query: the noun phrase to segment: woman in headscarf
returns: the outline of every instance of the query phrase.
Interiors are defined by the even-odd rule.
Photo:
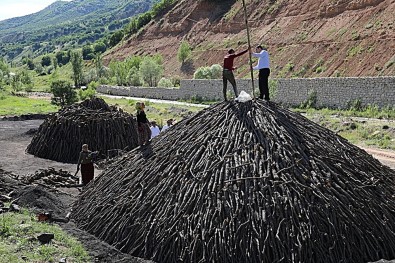
[[[93,162],[94,156],[98,153],[96,152],[92,152],[88,149],[88,145],[87,144],[83,144],[82,146],[82,150],[79,155],[79,158],[77,168],[77,172],[79,169],[81,165],[81,171],[82,183],[83,185],[87,185],[94,177],[94,167]]]
[[[136,105],[137,115],[138,133],[139,145],[141,146],[146,145],[148,144],[151,137],[151,132],[148,119],[147,118],[144,110],[146,105],[142,102],[137,102]]]

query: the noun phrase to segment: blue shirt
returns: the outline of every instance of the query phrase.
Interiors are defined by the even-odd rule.
[[[256,70],[267,68],[270,68],[269,54],[268,53],[266,50],[263,50],[259,53],[252,53],[252,56],[257,57],[258,57],[258,61],[257,65],[252,68]]]

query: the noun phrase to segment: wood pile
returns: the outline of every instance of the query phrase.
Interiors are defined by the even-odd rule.
[[[52,187],[74,187],[79,185],[79,178],[71,174],[67,171],[63,171],[62,169],[58,170],[52,167],[47,168],[49,169],[41,169],[37,171],[33,174],[24,176],[20,180],[24,183],[29,185],[34,184],[39,184],[46,185]]]
[[[355,262],[366,262],[395,258],[395,172],[344,139],[298,114],[261,100],[243,103],[225,102],[214,105],[177,124],[173,128],[153,139],[152,143],[144,148],[137,148],[122,157],[84,190],[74,206],[73,216],[79,226],[103,240],[132,255],[160,262]]]
[[[106,104],[102,99],[96,98],[92,100],[87,100],[79,104],[75,104],[64,108],[44,121],[35,135],[27,148],[27,152],[39,157],[67,163],[77,163],[82,144],[88,144],[90,149],[101,153],[100,157],[105,157],[108,150],[119,149],[133,149],[138,145],[137,138],[136,122],[133,116]]]

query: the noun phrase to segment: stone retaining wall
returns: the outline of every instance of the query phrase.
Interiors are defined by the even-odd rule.
[[[395,77],[365,77],[363,78],[337,78],[281,79],[271,80],[272,97],[273,101],[280,103],[286,106],[297,106],[309,99],[315,97],[317,107],[346,108],[349,103],[358,100],[364,105],[370,104],[382,107],[390,106],[391,107],[395,106]],[[209,100],[221,100],[223,96],[222,93],[222,80],[181,80],[181,88],[151,88],[102,86],[97,89],[98,92],[115,95],[172,100],[198,98]],[[251,81],[238,79],[237,82],[239,92],[243,90],[251,94],[252,92]],[[228,83],[228,93],[233,94],[232,86]],[[257,81],[255,83],[257,95],[258,94]]]

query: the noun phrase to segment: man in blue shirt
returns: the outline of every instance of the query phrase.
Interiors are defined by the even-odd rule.
[[[263,100],[263,98],[268,101],[270,100],[269,94],[269,90],[268,79],[270,75],[270,64],[269,55],[266,49],[259,45],[256,49],[256,53],[252,53],[252,57],[253,56],[258,58],[258,62],[256,66],[252,69],[259,70],[259,86],[260,94],[259,98]]]

